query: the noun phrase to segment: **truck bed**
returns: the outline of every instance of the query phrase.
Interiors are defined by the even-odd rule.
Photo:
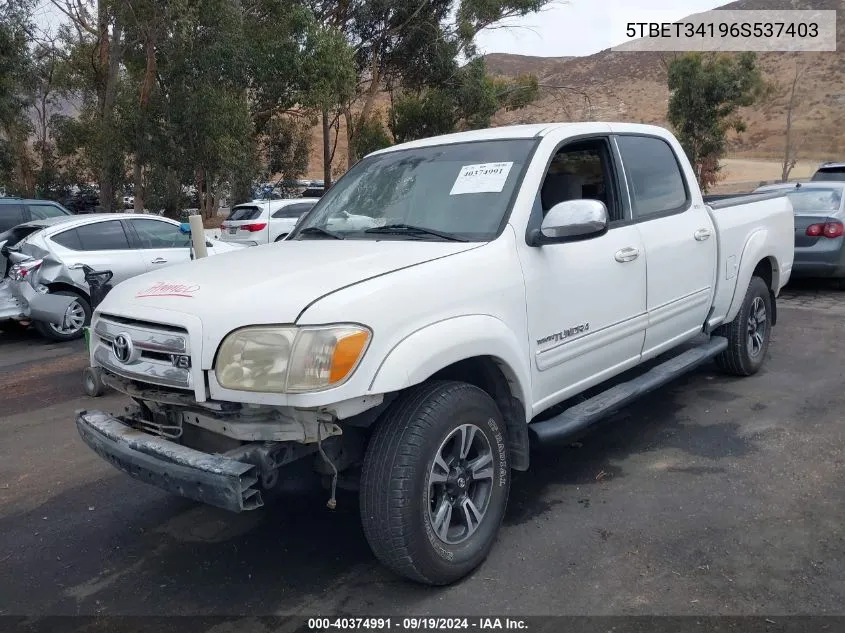
[[[761,258],[767,256],[773,258],[773,289],[776,295],[788,280],[792,265],[794,249],[794,215],[791,203],[783,192],[768,192],[732,196],[707,202],[709,211],[715,225],[718,238],[718,263],[716,275],[713,308],[709,323],[715,325],[733,319],[738,309],[754,268]]]

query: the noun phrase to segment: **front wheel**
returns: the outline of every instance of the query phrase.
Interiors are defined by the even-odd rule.
[[[43,322],[35,322],[34,327],[44,337],[54,341],[61,342],[73,340],[83,337],[84,327],[90,324],[92,313],[91,308],[87,300],[75,292],[62,290],[52,294],[75,297],[75,301],[69,307],[65,324],[61,325]]]
[[[505,423],[494,401],[481,389],[465,383],[437,381],[415,387],[396,400],[378,425],[368,446],[362,471],[360,505],[365,535],[376,557],[391,570],[414,581],[431,585],[445,585],[459,580],[483,562],[491,550],[505,513],[510,485],[510,467]]]
[[[764,362],[771,336],[772,297],[769,288],[763,279],[755,276],[751,280],[739,312],[732,322],[718,328],[714,334],[725,336],[729,342],[727,349],[715,358],[716,362],[720,369],[727,373],[739,376],[749,376],[756,373]]]

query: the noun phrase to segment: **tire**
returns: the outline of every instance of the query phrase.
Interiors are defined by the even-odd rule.
[[[365,536],[373,552],[380,562],[399,575],[426,585],[448,585],[467,575],[484,561],[491,550],[506,510],[511,476],[506,426],[494,401],[482,390],[466,383],[439,381],[423,384],[411,389],[396,400],[375,429],[366,451],[361,478],[360,507]],[[441,455],[441,462],[455,467],[444,469],[435,465],[436,455]],[[465,453],[458,442],[468,437],[470,449]],[[471,532],[465,519],[471,515],[476,524]],[[477,480],[473,480],[472,469],[466,466],[475,462]],[[482,511],[480,521],[472,508]],[[490,460],[478,463],[487,454]]]
[[[69,329],[64,329],[54,324],[42,322],[35,322],[34,327],[42,336],[56,342],[63,342],[78,339],[83,336],[83,327],[90,325],[92,312],[89,302],[79,294],[72,291],[62,290],[50,294],[75,297],[79,310],[79,319],[74,323],[74,327]]]
[[[738,376],[749,376],[755,374],[764,363],[771,336],[772,297],[769,288],[763,279],[755,276],[751,279],[739,312],[733,321],[718,328],[713,334],[726,337],[728,341],[728,348],[716,357],[717,366],[726,373]],[[755,334],[759,335],[751,342]]]
[[[88,366],[83,372],[83,386],[86,394],[91,397],[100,397],[105,392],[105,387],[102,381],[100,372],[96,369]]]

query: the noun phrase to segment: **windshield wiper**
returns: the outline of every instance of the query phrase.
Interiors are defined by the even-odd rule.
[[[420,235],[428,235],[451,241],[466,242],[469,240],[447,233],[422,227],[399,223],[401,224],[391,224],[383,226],[370,228],[363,232],[368,233],[397,234]]]
[[[330,237],[334,239],[343,240],[344,237],[336,233],[319,226],[312,226],[302,229],[298,234],[315,234],[324,235]]]

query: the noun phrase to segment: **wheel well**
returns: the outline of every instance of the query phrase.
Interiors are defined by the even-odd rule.
[[[512,385],[516,385],[516,378],[509,369],[494,358],[487,356],[480,356],[459,361],[440,370],[429,378],[435,380],[454,380],[471,384],[483,390],[495,401],[505,420],[508,431],[512,469],[523,471],[528,470],[529,460],[529,441],[523,403],[518,398]]]
[[[82,297],[90,304],[90,298],[89,294],[75,286],[60,282],[55,282],[46,285],[51,294],[62,290],[72,292]]]
[[[751,276],[755,276],[763,279],[770,291],[772,307],[772,325],[776,325],[777,321],[777,311],[775,297],[775,291],[777,286],[776,271],[772,257],[766,257],[757,264]]]

